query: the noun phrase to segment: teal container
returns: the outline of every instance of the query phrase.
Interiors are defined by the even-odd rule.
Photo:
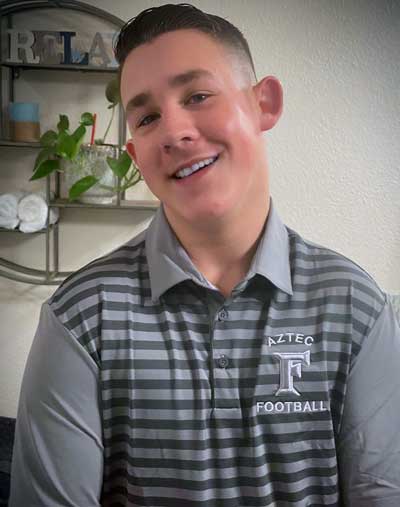
[[[10,130],[11,140],[18,142],[36,142],[40,140],[39,104],[32,102],[11,102],[9,105]]]
[[[28,122],[39,123],[39,104],[32,102],[11,102],[9,105],[9,112],[10,120],[16,122]]]

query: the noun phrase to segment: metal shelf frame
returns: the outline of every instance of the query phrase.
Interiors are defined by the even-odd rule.
[[[38,285],[58,285],[73,272],[59,271],[59,223],[49,225],[49,212],[45,229],[35,234],[45,234],[45,266],[43,270],[31,268],[0,258],[0,276],[19,282]],[[12,15],[22,12],[37,9],[70,9],[94,16],[110,23],[118,29],[125,24],[123,20],[101,9],[80,1],[70,0],[5,0],[0,3],[0,28],[3,27],[3,19],[5,18],[8,29],[12,27]],[[0,106],[3,113],[7,105],[3,92],[3,80],[8,88],[8,96],[9,100],[14,100],[14,80],[20,76],[21,71],[50,70],[59,71],[86,72],[117,73],[119,69],[77,65],[61,65],[16,63],[0,61]],[[116,203],[107,205],[70,202],[60,197],[60,176],[57,172],[52,186],[52,176],[46,177],[46,200],[49,208],[75,208],[79,209],[86,208],[110,210],[123,209],[155,210],[160,204],[156,201],[128,201],[124,199],[124,195],[118,194]],[[6,121],[4,113],[0,122],[0,147],[41,149],[40,143],[16,142],[6,139]],[[124,145],[126,134],[126,126],[122,106],[120,106],[119,115],[118,136],[119,145]],[[0,36],[0,60],[3,55],[2,41]],[[1,229],[1,232],[15,233],[19,231]],[[54,198],[51,198],[51,189],[54,185]]]
[[[115,67],[103,68],[94,66],[90,66],[74,64],[66,65],[68,64],[34,64],[22,63],[2,62],[0,61],[1,66],[10,68],[12,72],[13,79],[18,79],[20,76],[22,70],[46,70],[69,71],[76,71],[86,73],[111,73],[116,74],[117,71]]]
[[[92,6],[80,1],[70,0],[3,0],[0,4],[0,32],[3,25],[3,19],[5,17],[8,29],[12,27],[12,15],[26,11],[38,9],[64,9],[78,11],[101,19],[114,25],[116,29],[120,29],[126,22],[102,9]],[[18,78],[22,69],[27,70],[46,70],[82,72],[112,73],[117,74],[118,68],[104,68],[91,66],[75,65],[65,65],[35,64],[4,62],[0,61],[0,107],[4,113],[4,100],[2,87],[5,71],[8,71],[8,94],[12,102],[14,98],[13,80]],[[126,135],[126,127],[122,105],[119,106],[119,137],[118,141],[121,146],[124,143]],[[6,125],[6,115],[2,113],[0,124],[0,139],[4,139],[7,130]],[[1,61],[3,55],[2,40],[0,35],[0,59]]]

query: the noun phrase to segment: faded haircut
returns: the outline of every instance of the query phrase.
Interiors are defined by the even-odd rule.
[[[148,8],[127,22],[120,31],[114,45],[115,57],[120,66],[119,70],[120,76],[126,58],[131,51],[141,45],[152,41],[161,34],[182,29],[194,29],[204,33],[223,45],[244,63],[250,78],[256,79],[255,67],[247,41],[239,29],[222,17],[206,13],[190,4],[182,3],[180,4],[167,4],[157,7]]]

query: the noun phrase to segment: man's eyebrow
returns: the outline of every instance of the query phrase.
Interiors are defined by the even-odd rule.
[[[168,79],[168,85],[173,88],[181,86],[201,77],[212,77],[212,73],[206,70],[202,69],[193,69],[186,72],[173,76]],[[136,95],[127,102],[126,108],[126,112],[131,112],[134,108],[144,107],[151,100],[152,96],[150,92],[143,92]]]

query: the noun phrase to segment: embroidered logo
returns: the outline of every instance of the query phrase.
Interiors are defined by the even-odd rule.
[[[293,380],[294,377],[301,378],[302,374],[302,365],[310,366],[310,350],[303,352],[276,352],[271,355],[277,357],[280,362],[280,385],[278,390],[276,391],[275,396],[278,396],[282,394],[293,394],[300,396],[299,391],[294,387]]]
[[[301,333],[290,332],[286,332],[272,336],[267,336],[267,342],[269,347],[277,345],[298,344],[305,345],[311,347],[314,342],[314,336],[307,336]]]
[[[290,401],[280,402],[282,401],[274,402],[268,401],[266,402],[258,401],[256,405],[257,413],[262,411],[266,413],[274,414],[283,413],[295,413],[318,412],[323,412],[328,410],[323,399],[318,401],[307,401],[303,402],[299,401]]]
[[[279,386],[274,395],[275,397],[287,395],[294,395],[300,398],[301,394],[294,385],[296,379],[302,378],[302,371],[311,365],[311,353],[309,349],[303,352],[296,351],[290,352],[272,352],[272,357],[279,362]],[[313,412],[320,412],[329,411],[327,402],[323,400],[301,401],[256,401],[256,413],[283,414]],[[314,341],[314,337],[296,333],[286,333],[272,337],[268,337],[268,347],[275,346],[279,344],[302,344],[310,347]]]

